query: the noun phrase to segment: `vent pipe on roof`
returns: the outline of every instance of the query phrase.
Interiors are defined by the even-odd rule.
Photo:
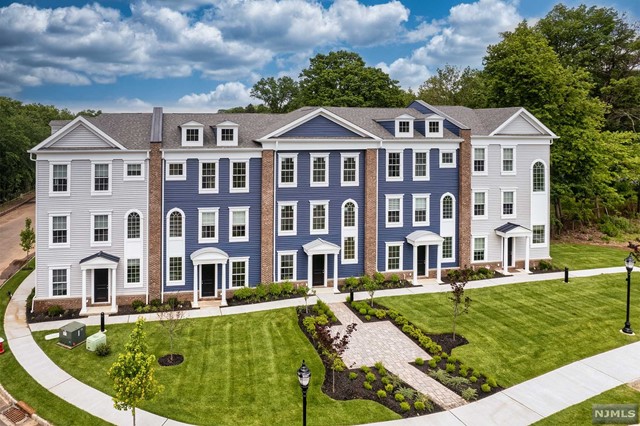
[[[162,142],[162,131],[163,111],[163,107],[154,107],[153,110],[152,120],[151,127],[151,131],[150,142]]]

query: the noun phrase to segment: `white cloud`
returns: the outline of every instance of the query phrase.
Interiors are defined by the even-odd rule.
[[[250,97],[250,89],[241,82],[235,81],[218,85],[213,91],[206,93],[194,93],[184,96],[178,100],[178,105],[189,110],[199,110],[206,109],[217,110],[221,108],[227,108],[237,106],[244,106],[250,103],[256,103],[256,99]]]
[[[404,58],[399,58],[389,65],[388,65],[383,62],[376,65],[379,68],[390,75],[394,79],[400,81],[400,86],[406,89],[412,88],[415,91],[429,76],[429,69],[424,65],[414,63]]]
[[[118,108],[118,111],[121,112],[127,111],[128,112],[147,112],[152,111],[153,105],[138,98],[128,98],[122,97],[117,99],[116,99],[115,103]]]

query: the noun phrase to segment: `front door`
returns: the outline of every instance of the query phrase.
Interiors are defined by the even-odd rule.
[[[324,260],[325,256],[323,255],[313,255],[312,265],[313,279],[312,277],[313,282],[312,285],[317,286],[324,285],[324,280],[325,264]]]
[[[514,266],[513,259],[513,246],[514,238],[512,237],[510,238],[508,238],[508,266]]]
[[[426,250],[427,246],[422,245],[417,247],[418,252],[417,253],[417,272],[418,276],[425,276],[426,274]]]
[[[201,266],[201,281],[202,297],[212,297],[215,295],[216,277],[216,264],[205,264]]]
[[[109,296],[109,269],[93,269],[94,291],[94,303],[108,302]]]

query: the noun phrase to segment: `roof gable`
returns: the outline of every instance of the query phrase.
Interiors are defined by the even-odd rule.
[[[78,116],[73,120],[32,149],[31,152],[36,152],[43,149],[114,149],[125,150],[123,146],[87,120],[82,116]]]
[[[545,136],[558,137],[545,126],[529,112],[523,108],[522,108],[491,132],[490,136],[499,135]]]

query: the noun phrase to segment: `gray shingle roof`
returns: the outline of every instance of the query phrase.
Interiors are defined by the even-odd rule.
[[[521,109],[520,107],[495,108],[479,109],[473,109],[461,106],[433,106],[443,113],[460,122],[470,127],[472,135],[481,136],[488,136],[503,123]]]

